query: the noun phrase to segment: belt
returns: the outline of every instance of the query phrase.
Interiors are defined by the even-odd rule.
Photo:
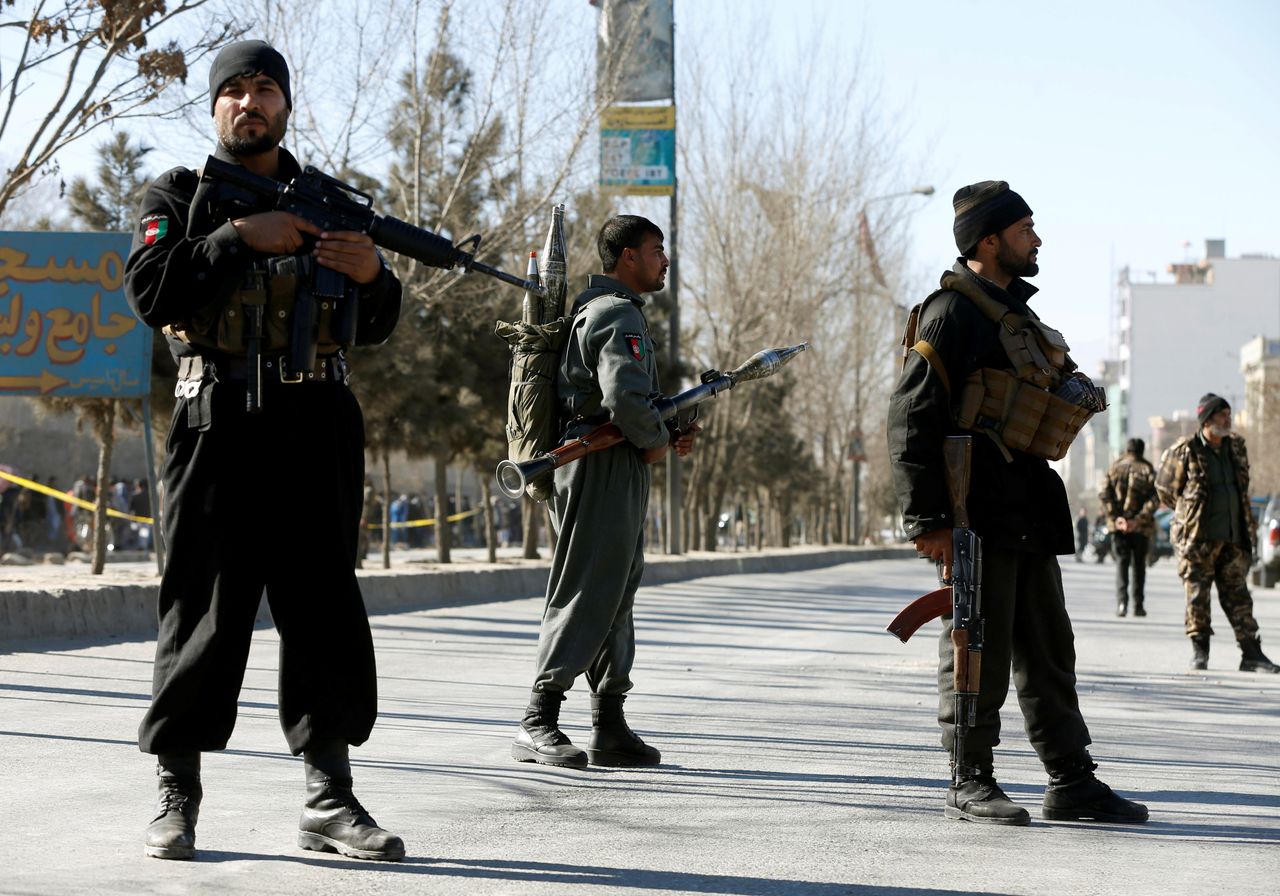
[[[262,356],[261,361],[263,383],[277,381],[286,384],[325,382],[347,382],[348,366],[344,354],[340,352],[330,355],[318,356],[312,369],[302,372],[290,370],[288,356]],[[248,381],[250,371],[248,359],[240,356],[227,356],[216,358],[209,358],[198,356],[185,356],[179,360],[178,384],[186,380],[198,381],[209,373],[220,379]]]

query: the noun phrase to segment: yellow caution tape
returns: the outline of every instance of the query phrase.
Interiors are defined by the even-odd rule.
[[[90,511],[96,511],[97,504],[76,497],[32,480],[26,479],[0,470],[0,477],[26,488],[57,499],[64,503],[80,507]],[[108,516],[145,524],[154,525],[154,518],[132,515],[108,507],[105,512]]]
[[[97,504],[84,500],[32,480],[17,476],[0,470],[0,477],[23,487],[57,499],[65,503],[95,512]],[[154,518],[131,515],[109,507],[106,511],[107,516],[150,525],[154,525]],[[434,518],[390,523],[390,529],[429,526],[436,525],[438,521]],[[475,508],[471,510],[447,516],[448,522],[455,522],[481,513],[484,508]],[[368,523],[367,529],[382,529],[381,523]]]

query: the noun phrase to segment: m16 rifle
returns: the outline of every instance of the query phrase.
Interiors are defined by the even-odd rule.
[[[980,683],[983,642],[983,623],[981,611],[981,539],[970,527],[966,504],[970,477],[972,441],[971,436],[948,436],[944,442],[943,451],[948,489],[954,516],[952,535],[952,559],[949,577],[943,563],[939,562],[939,577],[942,587],[915,600],[898,614],[886,629],[905,643],[924,623],[952,612],[952,628],[954,708],[954,733],[952,755],[953,782],[958,784],[963,776],[976,772],[964,762],[965,739],[976,721]]]
[[[700,384],[671,397],[656,396],[653,403],[663,421],[677,420],[676,429],[685,429],[696,416],[698,406],[743,382],[771,377],[794,357],[808,347],[808,343],[757,352],[740,367],[725,373],[712,369],[702,374]],[[499,463],[495,476],[499,490],[508,497],[518,500],[530,482],[588,454],[608,448],[625,441],[625,437],[614,423],[604,423],[581,437],[572,439],[555,449],[523,462],[505,460]]]

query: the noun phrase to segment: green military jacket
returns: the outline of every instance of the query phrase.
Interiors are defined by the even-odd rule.
[[[1164,453],[1156,485],[1160,503],[1175,508],[1170,533],[1171,539],[1179,553],[1196,542],[1206,540],[1202,535],[1202,525],[1208,504],[1207,493],[1209,486],[1207,448],[1200,434],[1196,433],[1177,442]],[[1235,473],[1240,501],[1242,548],[1251,553],[1256,542],[1256,522],[1250,509],[1250,482],[1248,458],[1244,438],[1231,433],[1223,439]]]
[[[615,423],[629,442],[641,449],[655,448],[669,441],[670,434],[653,403],[659,388],[655,346],[642,311],[644,300],[617,281],[605,275],[591,275],[587,289],[574,302],[572,328],[561,359],[557,387],[567,418],[571,421],[567,435],[573,437],[606,420]]]
[[[1107,474],[1098,496],[1110,529],[1115,532],[1115,518],[1122,517],[1130,521],[1129,531],[1151,537],[1155,530],[1154,514],[1159,505],[1156,487],[1156,472],[1150,462],[1127,453],[1114,462]]]

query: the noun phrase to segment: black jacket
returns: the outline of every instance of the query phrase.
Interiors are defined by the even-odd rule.
[[[954,391],[949,395],[941,379],[922,356],[912,351],[890,400],[887,432],[891,463],[906,533],[911,539],[929,531],[952,526],[952,514],[946,487],[942,453],[943,437],[963,433],[955,424],[954,405],[969,374],[982,367],[1008,369],[1011,365],[999,341],[995,324],[970,300],[955,290],[933,296],[922,312],[915,338],[928,341],[940,356]],[[1006,462],[990,437],[974,432],[972,472],[968,506],[973,529],[991,546],[1066,554],[1075,553],[1069,506],[1062,481],[1044,459],[1014,450],[1012,463]],[[1019,313],[1027,314],[1027,303],[1037,289],[1016,277],[1006,291],[975,274],[959,259],[952,271],[972,280],[994,299]]]
[[[125,267],[125,292],[130,305],[143,322],[154,328],[190,320],[194,311],[219,304],[241,284],[245,269],[255,260],[267,257],[242,243],[230,219],[272,210],[269,203],[220,202],[217,189],[201,183],[197,172],[184,168],[173,168],[152,182],[140,205],[131,251]],[[377,280],[361,288],[356,333],[356,344],[381,344],[391,335],[399,316],[402,286],[385,265]],[[278,180],[289,181],[302,171],[294,157],[281,147]],[[168,340],[175,358],[198,350],[174,338]],[[237,160],[219,146],[214,156],[233,163]]]

